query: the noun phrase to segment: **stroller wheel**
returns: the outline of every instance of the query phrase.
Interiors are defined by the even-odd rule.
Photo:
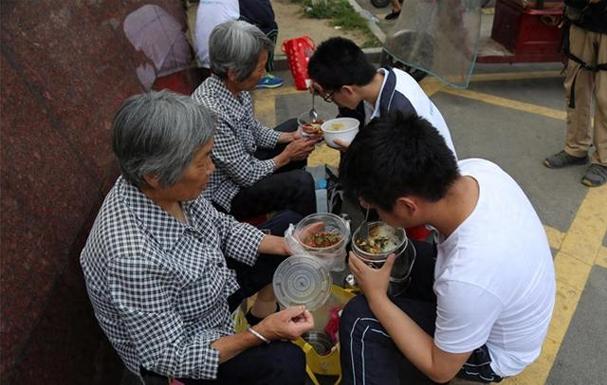
[[[382,8],[387,6],[390,2],[390,0],[371,0],[372,5],[376,7],[377,8]]]

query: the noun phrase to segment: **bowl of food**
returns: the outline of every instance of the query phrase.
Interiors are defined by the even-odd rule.
[[[348,144],[352,141],[359,131],[359,122],[357,119],[345,117],[328,120],[321,124],[321,129],[325,140],[330,147],[340,147],[335,141],[337,139],[346,144]]]
[[[298,116],[297,121],[299,130],[302,136],[306,137],[318,135],[322,135],[321,125],[325,122],[320,117],[315,120],[311,120],[310,113],[306,111]]]
[[[346,246],[349,240],[350,235],[350,231],[348,223],[340,217],[331,213],[319,213],[309,215],[302,219],[295,227],[292,235],[302,248],[306,254],[319,258],[329,269],[335,271],[342,270],[345,265]]]
[[[372,264],[375,266],[382,265],[390,254],[396,254],[397,256],[407,247],[408,241],[404,228],[395,228],[383,222],[372,222],[368,224],[368,237],[364,238],[360,236],[360,226],[353,235],[352,249],[356,256],[368,264]]]

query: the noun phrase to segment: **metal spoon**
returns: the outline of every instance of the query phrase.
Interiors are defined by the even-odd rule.
[[[370,209],[368,208],[367,208],[364,221],[361,224],[359,228],[358,234],[358,238],[362,240],[367,240],[369,236],[369,232],[368,219]]]
[[[315,98],[316,92],[315,89],[312,93],[312,107],[310,111],[309,110],[309,115],[310,123],[314,123],[314,122],[318,121],[318,114],[316,110],[315,109]]]

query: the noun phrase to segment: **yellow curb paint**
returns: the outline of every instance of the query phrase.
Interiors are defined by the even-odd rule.
[[[563,77],[560,71],[535,71],[531,72],[521,72],[499,73],[475,74],[471,77],[471,82],[499,81],[504,80],[518,80],[535,79],[554,78],[558,78]]]
[[[562,242],[564,238],[565,234],[554,228],[544,224],[544,228],[551,248],[556,250],[560,249]]]
[[[607,247],[603,247],[605,246],[601,247],[596,260],[596,265],[605,268],[607,268]]]
[[[511,385],[533,385],[546,383],[545,382],[548,376],[549,370],[557,354],[559,348],[560,342],[550,338],[546,338],[540,355],[534,363],[530,365],[520,374],[514,377],[505,380],[501,383]]]
[[[594,264],[607,229],[607,186],[597,188],[590,188],[585,198],[580,206],[571,226],[564,239],[560,250],[590,265]]]
[[[590,272],[592,266],[579,260],[569,255],[563,251],[562,251],[557,254],[554,260],[556,275],[558,282],[569,286],[581,292],[584,288],[585,284]]]
[[[539,115],[555,119],[565,120],[566,116],[566,112],[564,111],[554,109],[533,104],[522,102],[496,96],[490,94],[473,91],[449,88],[442,88],[441,92],[474,100],[498,106],[517,110]]]
[[[556,301],[553,315],[548,332],[548,336],[555,341],[561,343],[565,336],[571,320],[582,292],[564,283],[557,281],[557,286]]]
[[[441,90],[447,87],[447,84],[433,77],[426,77],[419,83],[421,87],[428,96],[430,97]]]

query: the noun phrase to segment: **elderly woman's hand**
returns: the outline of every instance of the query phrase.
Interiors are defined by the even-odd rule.
[[[255,326],[255,330],[270,340],[293,340],[297,338],[314,327],[314,320],[312,314],[302,306],[294,306],[270,315],[263,319],[259,324]]]
[[[294,160],[303,160],[314,150],[317,140],[311,139],[302,139],[296,139],[289,143],[281,153],[274,158],[277,169],[285,165]]]

